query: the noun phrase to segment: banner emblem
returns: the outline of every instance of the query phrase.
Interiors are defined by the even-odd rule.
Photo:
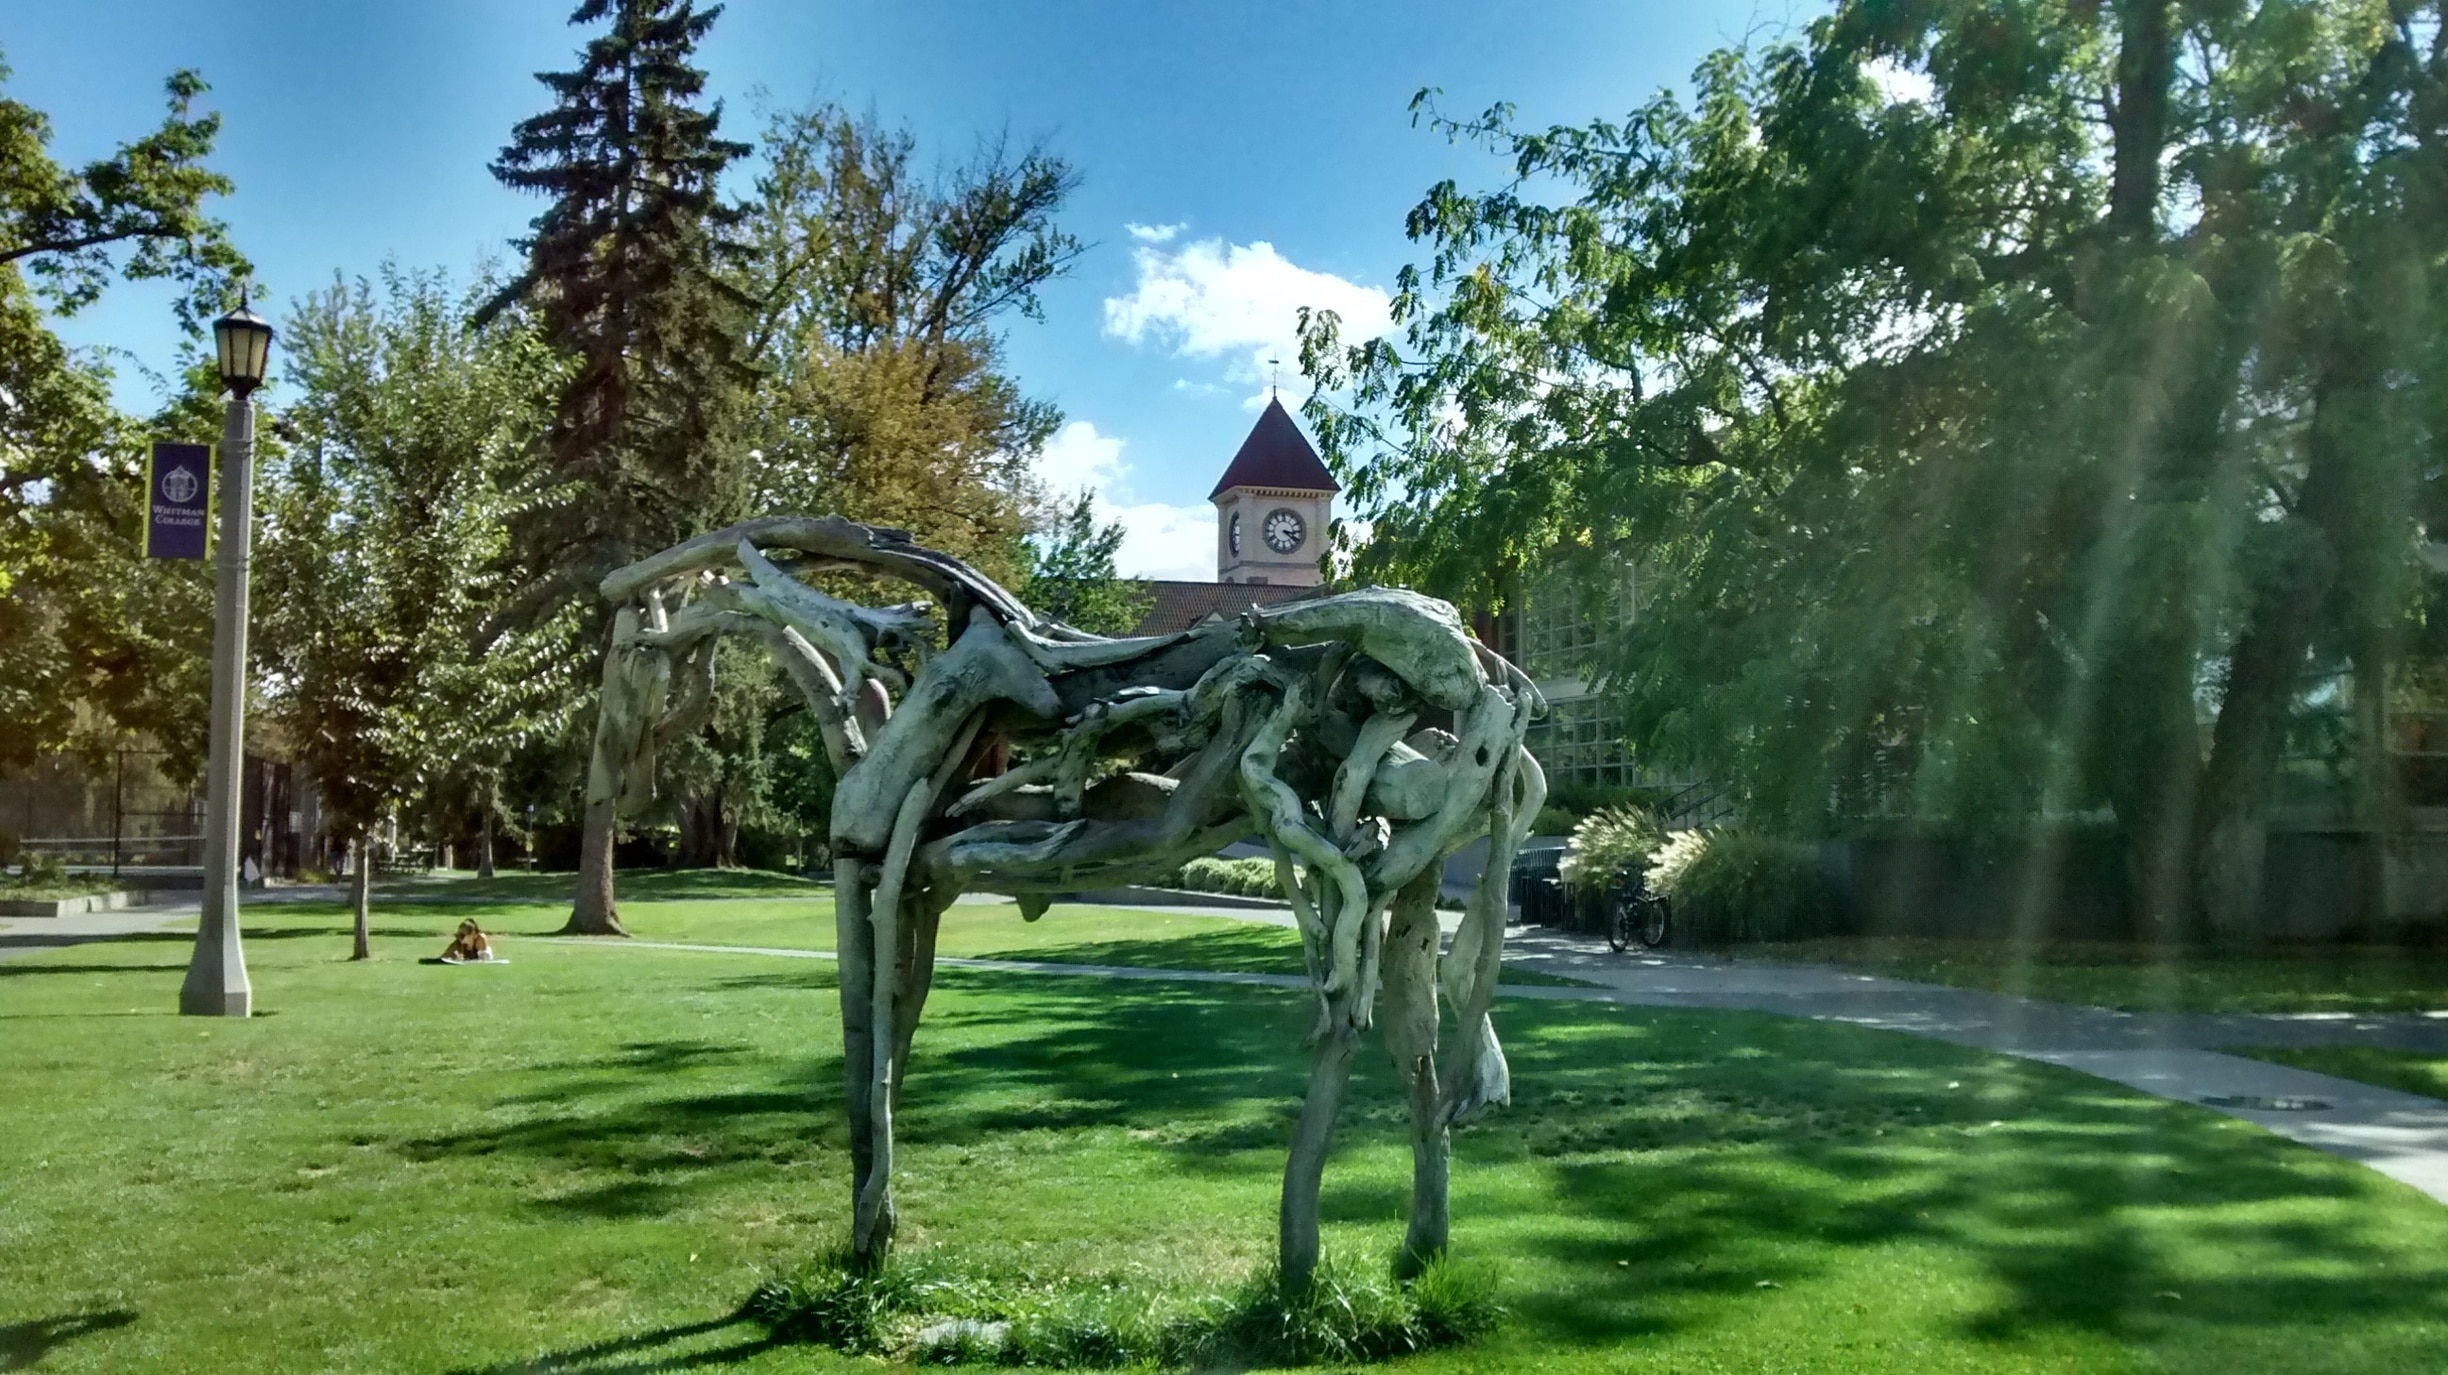
[[[151,558],[200,559],[206,557],[209,523],[208,515],[212,446],[200,444],[157,442],[151,447],[146,464],[147,516],[144,534],[144,556]]]

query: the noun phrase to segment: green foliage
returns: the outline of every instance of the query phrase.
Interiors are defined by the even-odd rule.
[[[787,1274],[766,1280],[753,1291],[741,1309],[744,1316],[765,1326],[779,1340],[825,1345],[854,1354],[886,1353],[895,1343],[891,1321],[912,1310],[923,1291],[918,1263],[905,1260],[877,1269],[858,1266],[845,1246]]]
[[[1644,865],[1666,836],[1654,815],[1635,807],[1608,807],[1593,813],[1573,828],[1569,848],[1560,863],[1560,874],[1567,887],[1582,893],[1603,889],[1620,873]]]
[[[2448,70],[2426,56],[2440,5],[1898,5],[1849,0],[1789,41],[1710,56],[1687,97],[1661,94],[1621,119],[1541,129],[1516,125],[1509,107],[1433,124],[1501,160],[1497,190],[1431,189],[1407,222],[1425,257],[1398,278],[1397,335],[1345,349],[1329,316],[1310,319],[1303,363],[1322,387],[1308,417],[1373,537],[1354,573],[1494,606],[1549,568],[1594,584],[1606,567],[1639,561],[1641,613],[1594,666],[1642,756],[1727,781],[1759,823],[1802,835],[1896,814],[1982,831],[2108,807],[2134,840],[2153,920],[2174,923],[2189,879],[2231,889],[2253,828],[2266,824],[2289,723],[2325,698],[2351,701],[2365,812],[2387,805],[2382,707],[2401,655],[2448,649],[2441,578],[2419,561],[2414,531],[2440,523],[2442,319],[2430,284],[2448,248],[2448,184],[2428,111],[2448,96]]]
[[[44,310],[69,314],[95,301],[114,278],[163,281],[181,289],[174,307],[191,331],[224,300],[228,278],[246,266],[203,203],[231,187],[208,166],[219,117],[192,113],[204,83],[185,71],[169,80],[170,111],[158,130],[78,170],[52,160],[48,117],[20,101],[0,96],[0,399],[0,644],[0,763],[21,765],[43,752],[73,748],[94,759],[130,734],[147,734],[170,751],[169,770],[183,779],[199,769],[211,616],[209,571],[201,563],[140,558],[142,452],[148,438],[217,438],[219,408],[176,406],[152,427],[118,412],[109,399],[110,370],[98,357],[68,351],[51,331]]]
[[[1677,932],[1705,945],[1806,939],[1831,934],[1840,915],[1834,894],[1821,871],[1816,845],[1733,829],[1704,832],[1695,829],[1677,833],[1660,851],[1648,877],[1652,888],[1674,900]]]
[[[226,226],[203,212],[205,198],[230,194],[232,182],[206,165],[220,129],[218,114],[193,114],[194,101],[210,89],[194,71],[180,70],[165,81],[169,111],[156,131],[73,173],[50,158],[51,124],[45,115],[17,100],[0,98],[0,266],[26,272],[53,308],[66,315],[96,301],[114,278],[169,281],[185,288],[174,307],[191,334],[220,307],[228,279],[244,271],[246,263],[228,240]],[[10,72],[0,63],[0,82]]]
[[[740,444],[757,455],[750,500],[755,509],[828,512],[911,531],[918,541],[961,557],[1000,579],[1019,575],[1023,534],[1053,532],[1032,477],[1032,465],[1061,418],[1052,404],[1026,396],[1006,363],[999,327],[1012,316],[1038,317],[1038,290],[1069,270],[1081,247],[1055,220],[1078,180],[1071,167],[1042,148],[987,148],[971,161],[930,174],[917,162],[915,138],[832,105],[776,114],[760,146],[762,169],[738,230],[727,279],[753,307],[748,336],[760,379],[741,424]]]
[[[565,607],[525,625],[503,625],[497,613],[511,597],[512,522],[521,504],[560,365],[517,317],[479,328],[471,318],[478,295],[454,296],[440,278],[385,270],[379,283],[336,284],[303,304],[283,329],[300,397],[281,414],[295,441],[265,464],[259,484],[257,657],[269,667],[267,698],[344,833],[356,834],[422,790],[477,787],[490,799],[513,753],[559,734],[575,689],[577,611]]]
[[[592,585],[603,573],[740,513],[744,475],[725,430],[750,371],[742,340],[748,302],[715,264],[721,235],[740,215],[716,194],[721,172],[750,148],[718,137],[721,106],[701,107],[705,76],[691,61],[720,8],[696,12],[692,0],[581,0],[569,22],[605,27],[586,42],[577,69],[538,76],[554,95],[552,108],[520,123],[491,170],[504,185],[551,201],[520,246],[527,262],[478,312],[480,325],[524,304],[546,344],[569,359],[544,449],[552,488],[520,510],[518,547],[539,588],[538,615],[574,598],[596,611]]]
[[[1126,531],[1119,522],[1101,527],[1095,524],[1091,493],[1081,491],[1049,530],[1023,544],[1021,562],[1026,570],[1021,597],[1032,609],[1090,633],[1115,636],[1128,634],[1146,613],[1154,598],[1143,584],[1119,577],[1114,558]]]
[[[1184,1294],[1117,1277],[1051,1277],[1025,1272],[962,1270],[936,1252],[897,1255],[880,1271],[861,1270],[843,1250],[763,1282],[741,1309],[779,1340],[817,1344],[860,1355],[908,1354],[927,1365],[996,1365],[1065,1369],[1147,1366],[1200,1369],[1337,1364],[1383,1360],[1478,1339],[1496,1330],[1505,1317],[1491,1271],[1438,1258],[1410,1282],[1370,1278],[1325,1261],[1299,1291],[1288,1291],[1270,1269],[1258,1272],[1230,1293]]]
[[[1201,857],[1187,862],[1176,872],[1158,881],[1157,885],[1233,896],[1281,899],[1282,895],[1273,860],[1255,857],[1232,859],[1214,857]]]
[[[68,881],[68,875],[64,862],[58,854],[35,850],[26,850],[22,854],[14,880],[15,886],[27,889],[46,889],[63,885]]]

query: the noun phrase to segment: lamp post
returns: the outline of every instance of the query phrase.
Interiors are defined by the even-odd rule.
[[[266,375],[273,328],[249,310],[243,289],[239,307],[213,324],[220,374],[229,393],[221,451],[219,533],[212,668],[203,893],[198,935],[179,1001],[183,1015],[247,1017],[251,1010],[251,987],[245,966],[238,923],[238,849],[246,687],[247,622],[252,509],[250,476],[255,417],[251,397]]]

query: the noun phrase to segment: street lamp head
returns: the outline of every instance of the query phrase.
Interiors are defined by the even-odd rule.
[[[272,327],[248,308],[244,287],[238,308],[213,322],[220,375],[226,387],[237,397],[246,397],[262,383],[267,373],[269,349],[274,333]]]

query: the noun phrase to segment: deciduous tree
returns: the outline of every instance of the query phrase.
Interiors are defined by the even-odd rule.
[[[153,427],[120,413],[110,399],[111,371],[101,359],[65,348],[48,323],[94,302],[114,280],[166,280],[180,289],[174,308],[192,336],[245,264],[204,202],[232,188],[208,166],[220,118],[193,108],[207,87],[192,71],[168,79],[169,110],[158,129],[79,169],[63,166],[51,156],[49,119],[26,103],[0,94],[0,645],[0,765],[22,765],[38,754],[70,747],[98,751],[131,734],[147,734],[167,750],[172,774],[189,778],[200,765],[210,588],[200,565],[140,559],[142,450],[150,437],[193,439],[198,432],[174,424],[179,408]]]
[[[2366,784],[2381,777],[2380,708],[2420,609],[2423,485],[2439,471],[2437,315],[2426,304],[2441,241],[2443,67],[2438,6],[2412,3],[1853,3],[1785,43],[1711,57],[1688,99],[1661,95],[1622,121],[1525,130],[1504,109],[1438,126],[1507,155],[1518,180],[1487,194],[1435,187],[1409,221],[1431,256],[1400,279],[1401,336],[1345,351],[1329,318],[1310,321],[1311,371],[1348,391],[1312,408],[1323,442],[1377,536],[1360,568],[1492,602],[1539,561],[1638,557],[1645,572],[1643,619],[1594,663],[1637,744],[1737,780],[1760,819],[1806,829],[1899,815],[1984,827],[2107,810],[2128,836],[2135,898],[2154,931],[2251,929],[2261,854],[2288,734],[2347,697]]]
[[[479,328],[470,318],[477,298],[456,298],[439,278],[386,270],[378,283],[339,284],[309,299],[284,328],[298,399],[280,417],[295,439],[262,473],[257,626],[271,707],[355,854],[356,957],[365,958],[370,839],[379,822],[428,791],[474,783],[490,807],[501,767],[521,744],[552,732],[578,692],[571,675],[582,664],[575,607],[541,623],[504,629],[494,612],[513,590],[512,522],[529,489],[561,365],[517,314]]]

